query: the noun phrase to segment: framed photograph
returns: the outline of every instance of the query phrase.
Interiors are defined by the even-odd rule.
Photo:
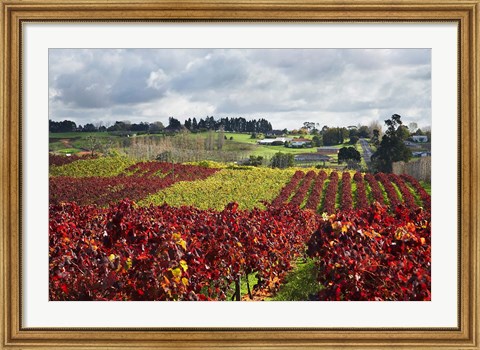
[[[414,348],[479,349],[478,151],[479,147],[478,0],[457,2],[448,0],[344,3],[323,0],[214,3],[209,1],[147,2],[0,0],[2,17],[1,108],[2,153],[1,182],[2,331],[1,349],[154,348]]]

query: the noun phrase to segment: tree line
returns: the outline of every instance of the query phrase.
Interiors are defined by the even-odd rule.
[[[196,118],[189,118],[185,121],[183,126],[187,129],[194,132],[196,131],[223,130],[228,132],[251,133],[267,133],[273,130],[272,125],[269,121],[263,118],[247,120],[246,118],[240,117],[224,118],[216,119],[212,116],[204,118],[200,118],[197,122]],[[173,121],[174,126],[178,128],[181,122],[173,118],[170,118],[169,123],[169,127],[171,126]]]
[[[74,122],[69,120],[58,121],[49,120],[49,130],[51,133],[68,132],[141,132],[148,133],[171,132],[178,132],[186,129],[192,132],[211,131],[223,130],[227,132],[252,133],[267,133],[272,131],[272,124],[267,120],[263,118],[257,119],[248,119],[241,117],[228,117],[216,119],[212,116],[208,116],[204,118],[197,119],[195,117],[186,119],[183,124],[176,118],[170,117],[166,128],[160,121],[150,123],[146,122],[134,123],[127,121],[117,121],[112,125],[107,127],[103,125],[88,123],[84,125],[78,125]]]
[[[100,124],[95,125],[91,123],[88,123],[82,126],[81,124],[77,125],[74,121],[66,120],[57,122],[55,121],[49,120],[49,132],[53,133],[74,132],[107,132],[105,131],[113,132],[117,131],[134,132],[148,132],[153,133],[162,131],[164,129],[164,125],[160,122],[146,123],[148,122],[132,123],[128,121],[117,121],[112,125],[108,127]]]

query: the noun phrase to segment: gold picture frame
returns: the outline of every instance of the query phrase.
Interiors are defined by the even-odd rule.
[[[1,114],[0,123],[2,150],[1,159],[1,234],[0,241],[1,267],[0,271],[1,335],[0,349],[88,349],[216,348],[255,349],[290,348],[378,348],[382,349],[407,348],[480,349],[480,304],[478,300],[480,275],[479,222],[479,154],[480,146],[479,95],[480,91],[478,49],[479,51],[480,0],[397,0],[386,2],[375,0],[340,2],[333,0],[276,0],[270,1],[236,0],[229,2],[218,2],[210,0],[171,1],[135,0],[128,2],[101,0],[1,0]],[[90,21],[94,22],[177,21],[256,21],[383,22],[450,22],[458,24],[459,90],[459,130],[461,137],[459,144],[459,278],[459,312],[458,327],[442,329],[367,329],[362,328],[354,329],[212,329],[192,328],[168,330],[162,329],[28,329],[22,326],[21,272],[22,208],[21,184],[22,71],[22,24],[27,22]]]

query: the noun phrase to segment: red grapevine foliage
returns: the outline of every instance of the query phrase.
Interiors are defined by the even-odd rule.
[[[400,191],[402,195],[402,197],[407,207],[412,208],[416,208],[417,206],[415,199],[411,192],[407,187],[402,179],[398,175],[394,174],[388,174],[388,178],[394,183],[396,184]]]
[[[375,176],[376,179],[381,182],[384,187],[388,197],[390,204],[390,206],[392,209],[398,206],[401,202],[395,189],[389,179],[386,173],[377,173]]]
[[[291,205],[298,207],[300,206],[307,195],[310,188],[315,178],[316,174],[315,172],[311,170],[311,171],[307,172],[307,173],[302,183],[295,194],[290,202]]]
[[[346,172],[345,171],[342,175],[341,198],[341,210],[345,211],[349,211],[352,210],[353,206],[352,192],[351,185],[351,180],[350,173]]]
[[[323,212],[330,213],[334,213],[335,211],[337,189],[338,189],[339,176],[337,172],[331,172],[329,178],[330,181],[327,186],[325,193],[324,203],[323,208]]]
[[[288,201],[293,191],[297,188],[299,184],[305,176],[305,173],[302,171],[296,171],[294,175],[292,177],[289,183],[284,187],[282,189],[279,195],[272,201],[272,205],[275,206],[280,206],[284,204],[284,203]]]
[[[325,287],[318,293],[319,300],[430,300],[431,276],[430,213],[420,208],[408,209],[400,205],[390,215],[385,207],[375,202],[369,209],[352,212],[343,212],[329,216],[325,215],[323,221],[310,239],[308,251],[310,256],[318,258],[317,265],[319,269],[318,280]]]
[[[190,207],[173,208],[166,205],[144,208],[138,207],[131,201],[125,200],[106,209],[94,205],[80,206],[74,203],[63,203],[50,206],[50,242],[49,246],[50,274],[50,300],[193,300],[226,299],[231,283],[241,274],[257,271],[262,286],[275,290],[290,267],[290,261],[301,253],[307,240],[318,224],[317,217],[314,213],[290,206],[282,208],[269,207],[265,210],[240,211],[237,204],[232,203],[221,212],[200,210]]]
[[[423,202],[425,210],[429,210],[431,206],[431,197],[421,185],[415,178],[411,176],[406,174],[401,174],[401,178],[410,183],[414,188],[420,197]]]
[[[354,180],[356,184],[356,209],[366,209],[369,205],[368,198],[367,200],[365,185],[362,174],[360,172],[356,172],[353,177]]]
[[[126,169],[125,174],[112,177],[86,177],[82,178],[64,177],[50,177],[49,181],[50,185],[50,203],[54,204],[64,202],[74,201],[81,205],[94,204],[105,206],[111,203],[127,198],[134,200],[139,200],[145,197],[149,194],[154,193],[179,181],[192,181],[206,178],[216,172],[218,169],[190,165],[186,165],[157,162],[145,162],[143,163],[138,163]]]
[[[364,178],[368,183],[370,185],[371,191],[373,198],[374,201],[376,201],[381,204],[384,204],[384,198],[381,190],[376,179],[375,179],[374,175],[370,174],[371,173],[366,173],[364,177]]]
[[[306,209],[310,209],[316,211],[318,206],[320,202],[323,189],[324,182],[327,177],[327,175],[324,170],[320,171],[315,180],[315,182],[313,186],[312,192],[311,192],[305,207]]]
[[[343,172],[339,189],[339,172],[331,171],[325,191],[322,216],[316,214],[327,175],[324,171],[296,172],[274,201],[266,209],[238,210],[237,203],[230,203],[223,211],[203,210],[191,207],[150,206],[140,208],[133,202],[177,182],[204,179],[219,170],[199,166],[154,162],[141,162],[129,167],[120,176],[80,178],[50,177],[49,282],[49,300],[226,300],[232,293],[232,283],[245,274],[256,272],[260,287],[276,291],[290,267],[291,261],[304,253],[306,241],[310,257],[317,258],[318,280],[324,287],[319,293],[318,300],[430,300],[430,196],[415,178],[405,175],[356,173],[353,177],[356,185],[356,207],[354,211],[350,173]],[[424,203],[425,210],[416,205],[415,198],[406,183],[410,184]],[[369,207],[364,179],[370,186],[374,203]],[[385,206],[383,193],[377,181],[382,183],[391,205]],[[399,199],[393,183],[400,189],[404,203]],[[337,191],[341,198],[340,208],[336,209]],[[305,210],[299,209],[306,198]]]

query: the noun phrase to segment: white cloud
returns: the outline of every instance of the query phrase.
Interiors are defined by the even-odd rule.
[[[151,72],[149,77],[147,80],[147,86],[158,90],[166,84],[169,80],[168,76],[165,73],[160,67],[157,71],[155,71]]]
[[[138,105],[136,109],[137,114],[143,116],[147,120],[153,121],[154,120],[167,121],[169,117],[174,116],[176,117],[180,115],[187,118],[196,116],[199,117],[203,117],[215,114],[215,106],[207,102],[195,101],[191,101],[186,96],[170,93],[161,99],[151,102]],[[177,113],[172,114],[172,110]]]

